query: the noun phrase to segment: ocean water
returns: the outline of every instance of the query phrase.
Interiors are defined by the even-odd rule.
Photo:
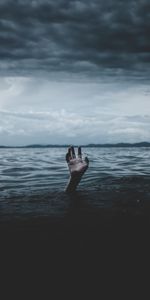
[[[94,208],[99,209],[103,208],[120,207],[142,209],[142,205],[150,200],[150,148],[83,148],[83,154],[89,157],[89,167],[75,193],[71,195],[67,195],[64,191],[69,177],[69,171],[65,160],[66,148],[26,148],[0,149],[0,217],[3,218],[30,216],[36,217],[41,216],[64,216],[74,206],[86,210],[87,207],[92,209]]]

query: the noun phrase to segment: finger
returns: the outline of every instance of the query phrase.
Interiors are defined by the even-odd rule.
[[[66,161],[69,162],[71,158],[71,148],[69,146],[68,151],[66,155]]]
[[[89,165],[89,161],[88,157],[85,157],[85,161],[87,164],[88,165]]]
[[[75,151],[73,146],[71,146],[71,154],[72,158],[73,158],[77,157],[75,155]]]
[[[82,156],[81,147],[79,145],[78,150],[78,157],[81,158],[82,158]]]
[[[68,153],[67,151],[66,158],[67,163],[68,163],[70,159],[69,155],[69,151]]]

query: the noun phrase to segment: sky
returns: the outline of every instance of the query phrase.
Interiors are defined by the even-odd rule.
[[[55,1],[47,0],[0,0],[0,145],[49,144],[76,144],[132,142],[150,141],[150,27],[150,2],[146,0],[95,0],[91,1],[87,0],[78,1],[60,0]]]

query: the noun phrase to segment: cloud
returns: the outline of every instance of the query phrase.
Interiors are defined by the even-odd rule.
[[[3,144],[16,145],[16,140],[18,145],[33,143],[57,143],[55,144],[73,143],[84,144],[93,142],[97,143],[114,142],[125,142],[130,141],[135,142],[150,139],[150,116],[139,116],[133,117],[129,116],[120,117],[113,115],[102,114],[95,116],[84,116],[78,113],[70,113],[64,110],[58,110],[60,111],[18,113],[7,111],[0,111],[0,131],[1,143],[3,140]]]
[[[2,78],[0,82],[0,144],[11,145],[41,143],[59,143],[77,144],[114,142],[150,140],[150,116],[149,93],[149,86],[147,83],[130,81],[117,81],[112,79],[108,81],[102,80],[86,80],[79,82],[63,81],[52,81],[48,79],[28,77],[12,77]]]
[[[138,1],[131,0],[125,1],[116,0],[100,1],[95,0],[91,1],[86,0],[78,1],[68,1],[64,0],[50,1],[28,0],[24,1],[20,0],[15,1],[9,0],[5,0],[0,2],[0,65],[1,73],[6,74],[28,74],[42,72],[60,72],[73,73],[96,74],[118,70],[122,70],[126,72],[134,71],[137,74],[149,74],[150,52],[150,20],[149,15],[150,5],[148,0]]]

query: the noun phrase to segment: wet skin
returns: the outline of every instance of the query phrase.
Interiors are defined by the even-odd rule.
[[[81,147],[78,147],[78,152],[76,157],[75,151],[73,146],[68,148],[68,151],[66,155],[66,159],[68,166],[70,174],[70,177],[69,182],[66,188],[66,192],[71,192],[75,191],[83,175],[88,168],[89,162],[88,158],[86,156],[84,160],[82,157],[82,154]]]

